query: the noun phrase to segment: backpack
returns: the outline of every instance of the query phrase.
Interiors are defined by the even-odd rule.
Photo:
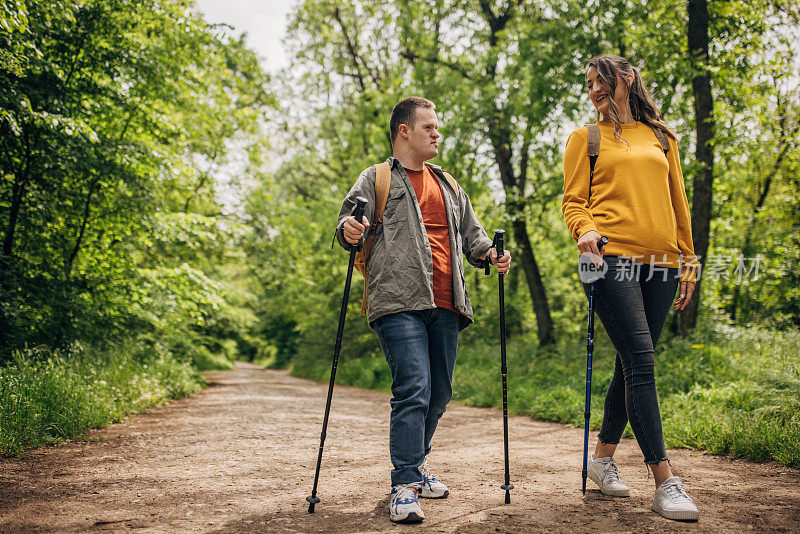
[[[596,161],[599,154],[599,149],[601,138],[601,132],[598,124],[587,124],[588,136],[587,154],[590,161],[590,169],[589,196],[591,196],[591,189]],[[669,150],[669,144],[667,134],[663,131],[657,128],[649,126],[660,143],[665,156]]]
[[[391,167],[389,162],[384,162],[376,165],[375,192],[376,205],[372,221],[363,244],[360,249],[356,252],[354,266],[364,276],[364,287],[361,311],[362,315],[366,315],[367,311],[367,272],[369,259],[374,242],[376,229],[378,225],[382,224],[383,213],[388,199],[389,191],[391,184]],[[459,188],[457,183],[453,177],[448,173],[443,171],[443,174],[455,191],[457,198],[459,195]]]

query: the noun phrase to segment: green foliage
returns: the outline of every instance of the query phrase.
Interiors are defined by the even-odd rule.
[[[388,392],[391,388],[392,381],[390,371],[382,355],[378,355],[373,352],[369,355],[362,355],[342,358],[337,366],[336,382],[357,387],[375,389]],[[326,354],[320,354],[317,358],[293,359],[290,370],[294,375],[319,381],[326,381],[330,379],[332,351],[332,347]]]
[[[339,204],[360,171],[388,156],[387,125],[392,105],[402,96],[421,93],[436,100],[443,136],[440,162],[467,191],[485,228],[505,228],[515,265],[507,281],[506,301],[511,335],[530,335],[538,326],[512,223],[524,220],[558,336],[571,335],[573,318],[583,310],[582,296],[576,291],[575,246],[564,227],[560,206],[562,185],[561,152],[568,132],[595,117],[582,85],[587,59],[608,52],[626,55],[636,64],[679,137],[687,185],[697,168],[692,158],[693,115],[692,75],[686,56],[686,11],[682,2],[635,3],[614,1],[505,4],[435,0],[387,3],[364,0],[343,5],[325,0],[308,0],[298,5],[288,31],[294,66],[279,76],[282,110],[272,116],[281,126],[275,140],[283,149],[282,165],[263,175],[262,184],[249,196],[247,254],[258,282],[258,334],[278,350],[272,365],[284,366],[326,352],[337,317],[346,258],[338,245],[329,248]],[[796,84],[799,63],[791,45],[796,39],[797,1],[759,4],[758,10],[742,3],[714,4],[713,71],[719,143],[711,254],[730,257],[763,255],[761,275],[757,280],[706,279],[703,301],[713,316],[734,324],[762,323],[790,329],[800,317],[797,294],[796,219],[798,142]],[[466,343],[490,336],[497,311],[496,282],[467,269],[467,281],[477,323],[463,334]],[[365,354],[378,350],[370,329],[357,317],[355,301],[349,309],[345,353]],[[355,274],[351,301],[360,300],[362,278]]]
[[[202,366],[228,367],[240,351],[252,350],[243,334],[256,319],[246,311],[252,297],[228,276],[225,266],[242,258],[235,247],[243,232],[229,204],[252,175],[246,166],[263,159],[266,135],[261,121],[265,110],[276,103],[267,89],[268,78],[241,38],[229,38],[193,12],[191,3],[183,0],[38,1],[34,10],[22,3],[5,1],[0,8],[0,61],[0,153],[0,355],[0,364],[22,346],[66,347],[76,340],[94,343],[121,336],[169,343],[173,350],[196,360]],[[223,172],[236,177],[221,183],[216,177]]]
[[[242,39],[229,37],[195,14],[192,3],[184,0],[108,1],[45,0],[32,4],[10,0],[0,3],[0,184],[0,374],[1,454],[13,454],[40,444],[79,436],[88,428],[102,426],[157,403],[196,391],[202,382],[197,370],[232,368],[235,358],[251,357],[267,344],[248,333],[256,319],[251,310],[255,298],[242,271],[243,256],[238,244],[245,230],[233,212],[253,174],[251,167],[263,164],[267,143],[262,116],[277,103],[267,89],[268,78]],[[77,344],[91,348],[71,350]]]
[[[143,348],[138,343],[126,343],[111,349],[75,348],[69,352],[48,352],[34,351],[16,352],[8,366],[0,369],[0,456],[11,456],[33,447],[81,437],[88,429],[102,427],[167,400],[186,396],[198,390],[203,382],[196,370],[187,362],[178,360],[162,346]]]
[[[665,432],[671,445],[705,449],[714,453],[745,457],[761,461],[774,460],[786,465],[800,465],[800,377],[797,355],[799,339],[796,333],[782,335],[767,331],[725,328],[711,338],[713,344],[680,342],[674,344],[665,374],[674,377],[683,376],[685,381],[670,388],[663,404]],[[693,384],[686,376],[696,376]]]

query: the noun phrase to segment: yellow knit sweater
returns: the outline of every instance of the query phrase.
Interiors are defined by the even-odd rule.
[[[562,209],[568,229],[575,240],[588,231],[594,230],[609,238],[604,254],[626,256],[636,261],[653,265],[681,268],[681,280],[695,281],[698,263],[694,254],[691,230],[690,215],[676,143],[671,137],[669,143],[670,148],[666,156],[650,127],[642,123],[622,124],[621,136],[628,142],[614,139],[612,122],[600,121],[601,140],[589,201],[589,186],[590,164],[587,154],[588,132],[585,126],[574,131],[568,138],[564,158],[564,190]]]

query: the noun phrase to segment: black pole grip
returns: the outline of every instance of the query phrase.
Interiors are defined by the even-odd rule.
[[[356,205],[353,210],[352,215],[359,224],[363,224],[363,218],[365,207],[368,202],[366,198],[358,196],[360,197],[356,197]],[[355,245],[351,245],[351,251],[357,251],[361,249],[361,244],[359,243]]]
[[[368,202],[367,198],[361,197],[356,197],[356,205],[352,214],[358,223],[362,224],[362,220],[364,212],[365,207]]]
[[[609,240],[606,236],[602,236],[598,239],[597,244],[598,250],[602,251],[603,247],[608,244]]]
[[[490,268],[491,264],[490,259],[490,254],[491,248],[495,246],[495,244],[494,239],[492,243],[492,244],[487,252],[485,257],[484,262],[485,275],[490,275]]]
[[[495,229],[494,243],[496,250],[498,260],[503,256],[504,252],[504,235],[505,231],[501,229]]]
[[[497,229],[495,231],[495,235],[490,248],[496,248],[498,260],[501,257],[504,250],[503,239],[504,230]],[[489,260],[490,256],[488,250],[484,262],[485,275],[489,275],[490,271],[491,261]]]

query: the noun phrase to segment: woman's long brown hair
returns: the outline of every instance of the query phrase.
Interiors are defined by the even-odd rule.
[[[639,69],[631,65],[627,59],[613,55],[602,55],[591,59],[586,68],[595,67],[600,81],[609,92],[609,115],[614,124],[614,137],[621,140],[621,124],[619,118],[619,109],[613,99],[616,87],[620,76],[634,75],[634,80],[628,92],[628,99],[633,119],[654,128],[660,129],[670,137],[676,139],[675,135],[666,123],[662,120],[660,111],[657,107],[644,84]],[[597,110],[597,119],[600,120],[601,114]]]

